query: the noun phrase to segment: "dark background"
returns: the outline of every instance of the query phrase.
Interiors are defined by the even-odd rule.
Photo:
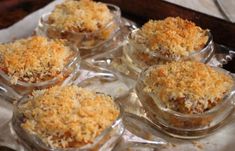
[[[25,16],[34,11],[44,6],[53,0],[0,0],[0,29],[8,27],[17,21],[21,19]]]

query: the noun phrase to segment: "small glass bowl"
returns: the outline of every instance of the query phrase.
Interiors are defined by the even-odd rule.
[[[213,132],[222,125],[226,123],[228,117],[233,113],[234,109],[234,105],[235,83],[235,79],[230,72],[227,71],[218,67],[212,67],[220,72],[223,72],[224,74],[232,76],[234,83],[232,88],[224,97],[222,102],[211,109],[201,114],[186,114],[182,113],[166,108],[161,102],[157,96],[151,93],[145,92],[142,90],[147,86],[144,82],[145,76],[151,69],[158,67],[157,66],[152,66],[145,70],[141,73],[136,85],[136,91],[141,103],[147,114],[147,117],[155,124],[159,127],[166,133],[170,135],[175,137],[187,139],[191,139],[203,137]]]
[[[68,60],[67,66],[66,64],[63,70],[62,70],[60,74],[59,74],[55,77],[49,80],[44,81],[35,83],[30,83],[18,80],[17,82],[13,84],[11,81],[11,79],[4,71],[0,70],[0,80],[1,84],[0,85],[2,90],[0,93],[6,100],[11,101],[15,101],[13,100],[18,99],[21,97],[26,94],[28,94],[34,90],[43,89],[48,88],[54,85],[61,84],[70,76],[71,76],[77,72],[79,68],[81,59],[80,60],[80,55],[78,50],[76,47],[69,44],[69,46],[74,53]]]
[[[123,123],[123,111],[121,107],[118,103],[115,103],[120,112],[118,116],[115,120],[110,127],[106,128],[99,136],[98,135],[92,144],[88,144],[79,148],[66,148],[68,149],[52,148],[50,147],[44,143],[35,135],[27,133],[27,131],[22,128],[20,124],[24,121],[23,114],[19,112],[19,106],[24,104],[29,100],[29,96],[24,97],[18,101],[14,108],[13,116],[12,121],[12,126],[14,131],[17,136],[20,143],[21,144],[26,148],[31,151],[40,151],[44,150],[49,151],[62,151],[93,150],[102,150],[106,151],[107,150],[111,150],[117,144],[125,129]]]
[[[103,28],[99,30],[92,32],[80,32],[66,31],[62,31],[54,26],[51,25],[47,23],[48,18],[50,14],[51,13],[44,14],[39,21],[38,27],[36,29],[36,34],[46,36],[50,38],[54,38],[65,39],[67,40],[79,48],[81,57],[89,55],[90,57],[92,53],[93,54],[97,54],[101,52],[99,51],[105,51],[102,49],[95,49],[106,44],[108,45],[108,43],[112,41],[112,40],[120,29],[121,15],[121,13],[120,8],[114,5],[105,3],[113,16],[113,19]]]
[[[125,61],[130,71],[135,73],[137,75],[144,69],[152,65],[160,64],[164,64],[168,62],[174,61],[191,60],[199,61],[205,63],[206,63],[210,60],[213,55],[214,49],[213,39],[212,35],[210,31],[207,32],[208,36],[208,40],[204,48],[198,51],[192,53],[188,56],[184,57],[180,57],[172,58],[164,56],[156,52],[153,52],[148,49],[145,44],[138,44],[134,38],[134,37],[140,29],[134,29],[128,36],[128,41],[127,45],[124,46],[123,54],[124,54]]]

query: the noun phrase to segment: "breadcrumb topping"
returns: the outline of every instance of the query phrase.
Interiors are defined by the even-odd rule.
[[[142,27],[137,33],[134,37],[135,41],[142,44],[146,45],[149,50],[155,52],[157,52],[163,56],[173,58],[187,56],[194,52],[199,51],[203,48],[204,48],[208,40],[207,30],[203,30],[192,22],[187,20],[182,19],[179,17],[173,18],[175,17],[169,17],[163,20],[151,20],[143,25]]]
[[[152,68],[147,72],[144,81],[146,85],[144,91],[155,94],[166,106],[166,107],[171,109],[182,113],[197,114],[202,113],[212,108],[222,101],[223,97],[231,90],[234,84],[232,77],[214,69],[202,63],[196,62],[188,61],[186,62],[174,62]]]
[[[22,123],[22,127],[31,133],[37,135],[44,142],[50,146],[54,148],[73,148],[80,147],[89,143],[92,143],[97,136],[104,130],[112,125],[112,124],[119,115],[119,110],[111,97],[103,94],[93,92],[86,89],[75,86],[70,86],[62,87],[56,86],[49,89],[38,91],[34,91],[33,96],[27,103],[19,107],[20,112],[22,112],[24,116],[24,123]]]
[[[0,69],[10,76],[12,83],[16,83],[19,80],[26,82],[30,82],[32,83],[39,82],[54,78],[56,76],[63,70],[65,66],[68,62],[69,57],[71,57],[74,52],[68,47],[64,45],[64,42],[60,40],[48,40],[47,38],[39,36],[35,36],[25,39],[18,40],[12,43],[0,44]]]
[[[52,12],[48,19],[48,23],[53,26],[54,26],[59,29],[67,31],[86,32],[91,32],[96,31],[103,28],[112,20],[113,16],[106,5],[103,3],[98,2],[94,2],[91,0],[66,0],[61,4],[57,5],[53,11]]]

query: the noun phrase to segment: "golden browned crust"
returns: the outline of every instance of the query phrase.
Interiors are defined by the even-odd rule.
[[[53,10],[48,19],[48,23],[53,26],[59,29],[66,31],[87,32],[91,32],[96,31],[103,28],[112,20],[113,16],[106,5],[102,3],[98,2],[94,2],[91,0],[66,0],[61,4],[57,5],[55,9]]]
[[[142,28],[138,31],[136,36],[134,37],[137,42],[145,44],[147,48],[151,51],[153,51],[157,52],[166,57],[171,57],[171,58],[187,56],[192,53],[201,50],[206,44],[208,40],[207,30],[203,30],[192,22],[187,20],[184,20],[178,17],[174,18],[175,17],[169,17],[163,20],[151,20],[142,26]]]
[[[22,112],[24,116],[24,123],[22,123],[22,127],[32,134],[36,134],[45,143],[52,147],[61,148],[69,148],[80,147],[89,143],[92,143],[97,136],[105,129],[109,127],[115,120],[119,116],[119,111],[117,107],[114,103],[111,97],[103,94],[97,94],[86,89],[75,86],[60,87],[57,86],[46,90],[34,91],[33,96],[27,103],[19,107],[20,112]]]
[[[174,62],[164,65],[158,66],[149,71],[146,75],[145,81],[146,85],[144,91],[154,93],[167,107],[180,112],[185,113],[193,114],[202,113],[210,109],[222,101],[224,95],[230,91],[234,83],[232,77],[214,69],[204,64],[197,62],[188,61],[184,62]]]
[[[0,44],[0,55],[1,59],[0,64],[1,62],[0,69],[11,77],[11,83],[15,83],[19,80],[32,83],[44,81],[53,78],[61,72],[64,68],[67,63],[68,58],[74,53],[69,47],[65,46],[63,41],[57,40],[48,40],[47,38],[39,36],[34,36],[29,38],[25,39],[18,40],[12,43]]]

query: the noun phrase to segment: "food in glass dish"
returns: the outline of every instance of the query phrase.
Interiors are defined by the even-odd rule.
[[[120,10],[117,6],[103,3],[99,2],[95,2],[91,0],[68,0],[57,5],[51,13],[43,15],[39,23],[38,30],[39,30],[38,34],[43,34],[51,38],[59,38],[66,39],[76,45],[80,49],[91,49],[97,47],[113,37],[115,33],[119,30],[120,14]]]
[[[13,127],[20,139],[30,146],[31,145],[38,150],[47,149],[49,150],[54,149],[98,149],[108,142],[108,145],[112,145],[113,141],[119,138],[124,130],[121,120],[121,112],[119,107],[110,96],[101,93],[97,93],[84,88],[72,85],[63,87],[57,86],[47,89],[34,91],[29,97],[19,101],[15,110],[13,120]]]
[[[127,59],[132,64],[133,68],[138,68],[140,71],[145,68],[151,65],[158,64],[163,64],[167,62],[185,60],[195,60],[206,63],[210,58],[213,51],[213,47],[212,36],[209,30],[204,30],[197,26],[191,21],[185,20],[179,17],[168,17],[163,20],[151,20],[146,23],[139,29],[132,31],[129,36],[128,39],[129,44],[124,48],[124,53]]]
[[[234,78],[227,72],[222,69],[208,66],[202,63],[191,61],[174,62],[161,65],[152,66],[142,73],[137,83],[136,89],[141,102],[143,105],[149,117],[155,122],[163,126],[166,131],[175,135],[187,135],[184,137],[192,137],[189,135],[203,135],[209,132],[210,128],[216,127],[224,121],[233,110],[232,100],[234,89]]]
[[[34,36],[24,39],[20,39],[10,43],[0,44],[0,69],[1,81],[8,86],[16,87],[16,92],[19,87],[19,93],[24,92],[22,91],[46,86],[50,86],[54,84],[64,80],[70,74],[75,71],[78,66],[80,59],[78,50],[69,45],[67,45],[65,41],[59,40],[50,40],[44,37],[40,36]]]

